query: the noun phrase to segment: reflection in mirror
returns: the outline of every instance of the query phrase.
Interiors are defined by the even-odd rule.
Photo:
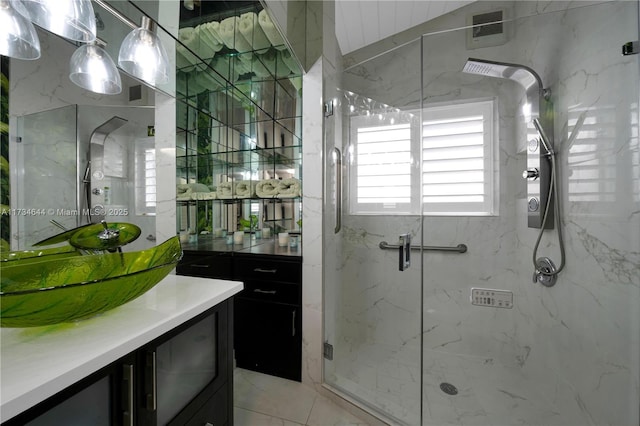
[[[3,72],[10,71],[7,81],[9,133],[7,140],[11,180],[10,191],[11,197],[4,197],[7,190],[3,187],[3,203],[15,214],[7,215],[11,233],[3,237],[13,250],[29,249],[33,243],[61,232],[52,220],[68,229],[97,220],[102,214],[90,215],[104,205],[104,217],[107,221],[130,222],[142,227],[145,236],[155,234],[155,219],[148,208],[142,215],[136,211],[136,200],[145,196],[145,188],[135,184],[136,171],[145,166],[136,161],[135,148],[147,140],[147,128],[155,126],[154,97],[150,89],[122,73],[123,92],[117,95],[101,95],[84,90],[69,81],[69,60],[76,47],[72,44],[48,32],[37,30],[43,49],[41,58],[35,61],[8,60],[8,67],[3,67]],[[94,130],[113,117],[121,117],[127,121],[125,125],[107,135],[104,140],[105,154],[99,158],[91,154],[90,141]],[[108,165],[107,170],[117,170],[119,173],[105,173],[99,183],[91,172],[85,177],[90,162],[100,163],[102,160]],[[141,237],[126,250],[137,250],[151,247],[154,243]],[[103,198],[97,202],[86,195],[93,189]]]
[[[179,37],[176,55],[177,70],[176,81],[177,99],[183,103],[178,105],[177,174],[178,211],[177,232],[210,233],[217,229],[253,231],[269,226],[275,235],[279,230],[300,231],[300,203],[278,201],[260,202],[260,198],[277,198],[274,194],[264,195],[259,191],[266,183],[285,181],[290,183],[291,199],[300,195],[301,159],[301,71],[268,13],[258,1],[233,2],[195,2],[192,8],[181,7]],[[211,202],[216,198],[225,202]]]
[[[118,220],[136,223],[143,229],[143,238],[126,248],[136,250],[153,244],[156,231],[159,239],[167,223],[155,225],[155,201],[175,204],[175,192],[154,194],[156,180],[166,179],[176,160],[184,163],[187,155],[203,152],[225,153],[230,147],[259,148],[289,146],[288,152],[277,153],[295,160],[301,143],[301,72],[284,45],[275,24],[262,35],[254,35],[257,26],[270,24],[259,2],[202,2],[249,7],[204,14],[202,9],[194,8],[195,15],[182,17],[182,3],[177,1],[138,1],[112,0],[107,3],[135,23],[146,15],[158,22],[156,32],[166,47],[171,61],[180,63],[167,84],[152,89],[121,70],[122,92],[116,95],[102,95],[84,90],[69,81],[69,59],[79,46],[38,28],[43,54],[36,62],[3,58],[3,124],[3,172],[2,204],[5,211],[40,209],[42,217],[7,215],[2,216],[3,248],[27,249],[35,242],[60,232],[50,221],[54,220],[66,227],[73,227],[91,220],[88,208],[95,204],[114,207],[110,213],[118,214]],[[114,117],[125,119],[126,124],[106,136],[103,160],[117,154],[121,163],[108,166],[122,171],[121,176],[104,175],[102,184],[92,181],[88,189],[97,193],[87,197],[86,172],[93,178],[88,162],[101,160],[91,157],[90,141],[93,131]],[[237,50],[235,43],[230,47],[222,41],[217,52],[204,53],[213,36],[199,32],[234,15],[237,23],[247,12],[254,12],[243,35],[251,40],[249,51]],[[131,28],[94,1],[98,37],[106,42],[105,52],[117,59],[119,47]],[[202,163],[182,167],[187,181],[207,175],[210,182],[222,180],[222,173],[213,173],[214,162],[212,157],[208,167]],[[272,161],[269,171],[260,156],[261,174],[300,176],[300,170],[290,167],[275,170]],[[225,170],[225,176],[247,176],[259,172],[255,168],[250,170]],[[188,43],[178,43],[180,26],[183,39],[190,26],[198,35]],[[163,155],[164,174],[153,167],[155,153]],[[174,188],[175,173],[172,177],[157,187]],[[176,103],[176,75],[180,77],[178,98]],[[229,34],[242,35],[239,24]],[[258,49],[253,50],[253,41],[262,39]],[[255,158],[255,152],[250,156],[243,154],[236,158]]]

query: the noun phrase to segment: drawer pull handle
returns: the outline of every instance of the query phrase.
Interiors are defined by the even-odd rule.
[[[157,385],[156,381],[157,375],[156,351],[152,351],[146,353],[145,387],[146,405],[147,410],[152,411],[156,411],[157,407]]]
[[[256,268],[255,267],[254,272],[269,273],[276,273],[277,271],[277,269],[268,269]]]
[[[122,424],[125,426],[134,426],[135,416],[134,410],[135,408],[134,401],[134,366],[130,364],[123,365],[122,390],[122,395],[124,410],[122,413]]]
[[[199,268],[208,268],[212,265],[206,264],[191,264],[192,267]]]
[[[295,337],[296,331],[295,323],[296,321],[296,312],[294,309],[292,312],[292,337]]]
[[[265,294],[269,294],[274,295],[278,292],[275,290],[270,290],[254,289],[253,292]]]

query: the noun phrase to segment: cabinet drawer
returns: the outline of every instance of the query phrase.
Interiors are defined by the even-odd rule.
[[[294,283],[301,283],[301,264],[298,262],[291,262],[274,259],[261,258],[253,259],[246,257],[239,257],[234,258],[233,267],[234,279],[239,281],[254,280],[276,281]]]
[[[202,426],[208,424],[214,425],[214,426],[227,424],[229,419],[230,403],[226,387],[214,395],[213,395],[194,416],[186,424],[186,426]]]
[[[300,305],[301,301],[301,287],[299,284],[265,281],[244,281],[244,290],[235,297],[239,297],[267,302],[288,303],[286,304]]]
[[[182,275],[222,279],[231,279],[232,269],[231,258],[225,254],[197,254],[185,253],[182,259],[178,264],[176,268],[177,274]]]

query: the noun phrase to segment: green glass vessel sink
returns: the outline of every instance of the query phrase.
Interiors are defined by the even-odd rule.
[[[81,255],[78,251],[67,248],[48,249],[5,255],[0,263],[0,327],[33,327],[68,322],[92,316],[109,310],[128,302],[149,290],[165,277],[176,265],[183,253],[177,235],[153,248],[135,252],[124,253],[120,252],[88,255]]]

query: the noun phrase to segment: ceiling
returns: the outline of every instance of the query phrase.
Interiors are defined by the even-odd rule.
[[[473,2],[458,0],[336,0],[336,35],[343,54],[347,54],[368,45],[457,9]]]

